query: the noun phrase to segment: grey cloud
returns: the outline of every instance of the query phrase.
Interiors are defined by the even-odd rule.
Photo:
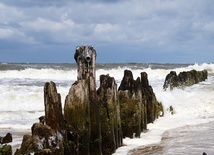
[[[23,8],[28,7],[32,8],[33,7],[48,7],[52,6],[57,7],[63,7],[70,4],[75,3],[90,3],[94,4],[101,3],[117,3],[121,1],[126,1],[124,0],[1,0],[1,4],[2,3],[6,5],[18,7]]]
[[[44,7],[55,6],[59,6],[57,7],[65,5],[67,2],[67,0],[1,0],[1,3],[5,4],[5,5],[17,7],[21,8],[32,7]]]
[[[6,38],[11,38],[14,40],[22,40],[22,43],[31,45],[36,44],[47,45],[52,44],[87,43],[101,45],[119,46],[126,46],[128,50],[134,46],[140,50],[155,51],[165,51],[170,52],[180,50],[194,50],[198,46],[206,46],[206,42],[214,39],[214,21],[212,8],[213,4],[212,0],[187,0],[156,0],[152,1],[142,0],[88,0],[75,0],[71,1],[67,0],[36,0],[21,0],[17,1],[13,0],[2,0],[0,3],[0,9],[3,10],[0,16],[0,34],[1,39]]]

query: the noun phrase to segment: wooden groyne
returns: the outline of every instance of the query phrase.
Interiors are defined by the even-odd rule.
[[[151,86],[149,85],[147,73],[142,72],[139,77],[135,80],[130,70],[124,70],[124,76],[119,87],[118,88],[114,78],[108,75],[100,75],[100,85],[97,90],[95,75],[96,59],[96,50],[91,46],[77,46],[74,56],[78,67],[78,71],[77,79],[71,87],[65,101],[64,112],[62,108],[60,94],[57,93],[56,86],[54,82],[45,83],[44,90],[44,94],[45,116],[40,117],[39,122],[34,124],[32,127],[32,135],[24,135],[21,148],[16,151],[16,155],[20,155],[32,153],[36,155],[44,155],[48,154],[55,155],[80,155],[84,154],[99,155],[109,155],[115,152],[117,148],[123,145],[123,137],[140,137],[140,132],[147,130],[147,124],[151,123],[161,115],[163,114],[162,104],[158,102]]]

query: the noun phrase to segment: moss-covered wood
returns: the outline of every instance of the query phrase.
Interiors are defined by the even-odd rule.
[[[155,93],[154,94],[152,86],[149,85],[148,76],[146,72],[142,72],[141,75],[141,81],[143,98],[144,98],[143,100],[147,103],[145,104],[146,108],[146,117],[147,119],[145,123],[147,124],[149,123],[153,123],[157,118],[163,114],[163,110],[162,103],[158,102],[156,98]]]
[[[11,145],[3,144],[5,145],[0,146],[0,155],[12,155],[12,149]]]
[[[67,97],[66,98],[64,110],[65,119],[67,122],[68,126],[69,126],[76,132],[78,136],[73,139],[68,139],[72,145],[73,150],[76,150],[75,154],[84,154],[82,153],[90,154],[90,144],[93,145],[91,141],[91,132],[92,128],[91,121],[91,108],[95,106],[91,105],[92,104],[97,104],[95,103],[90,103],[90,101],[92,97],[90,93],[89,92],[89,81],[90,80],[86,79],[84,80],[80,80],[75,83],[71,88]],[[96,108],[100,108],[98,107],[96,106]],[[96,131],[99,132],[99,130]]]
[[[71,87],[69,93],[66,98],[64,110],[65,119],[67,123],[67,127],[71,130],[68,134],[73,132],[76,134],[74,135],[71,134],[68,138],[67,147],[74,151],[73,154],[101,154],[101,137],[99,111],[100,110],[99,105],[97,101],[97,96],[95,78],[95,65],[96,51],[90,46],[79,46],[76,48],[76,52],[74,56],[78,66],[78,73],[77,80]]]
[[[144,107],[142,101],[143,101],[142,97],[142,93],[141,88],[140,78],[137,78],[137,80],[134,80],[133,77],[132,72],[128,70],[125,70],[124,72],[124,76],[122,80],[121,84],[119,88],[119,100],[121,111],[120,109],[121,118],[121,122],[123,134],[124,137],[139,137],[143,127],[142,126],[143,123],[142,122],[144,116],[142,114],[144,111]]]
[[[100,78],[100,86],[98,90],[97,90],[99,105],[100,103],[100,118],[101,126],[102,146],[102,151],[103,155],[109,155],[115,152],[115,151],[118,147],[122,145],[122,133],[120,115],[120,108],[118,100],[117,87],[117,85],[114,79],[108,75],[101,75]]]
[[[175,71],[172,71],[166,76],[165,81],[163,87],[164,91],[165,90],[169,87],[171,91],[174,87],[180,87],[191,86],[198,83],[206,80],[208,76],[208,74],[207,70],[198,71],[194,70],[190,70],[192,71],[185,71],[181,72],[177,75]]]
[[[121,120],[123,135],[125,137],[140,137],[140,133],[145,130],[147,129],[147,125],[148,123],[152,123],[162,112],[163,111],[161,103],[158,102],[152,88],[149,84],[147,76],[148,75],[144,72],[141,73],[141,78],[138,77],[135,81],[133,78],[132,72],[129,70],[125,70],[123,79],[119,88],[119,101],[121,109]]]

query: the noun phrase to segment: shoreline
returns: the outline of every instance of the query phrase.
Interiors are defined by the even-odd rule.
[[[160,144],[162,145],[163,140],[168,138],[164,138],[169,136],[170,135],[167,136],[167,133],[179,130],[180,129],[187,127],[195,127],[204,125],[209,124],[213,124],[213,130],[214,128],[214,119],[210,118],[204,119],[197,119],[190,117],[186,116],[175,114],[174,115],[170,115],[163,117],[160,118],[153,123],[148,124],[148,131],[144,133],[141,133],[141,137],[139,138],[125,138],[124,141],[124,146],[118,148],[114,154],[112,155],[123,155],[127,154],[128,155],[133,155],[130,153],[135,153],[132,151],[140,151],[144,148],[146,149],[143,151],[155,151],[151,149],[158,149],[160,150]],[[182,119],[185,117],[185,121]],[[165,146],[161,149],[162,150],[163,150]],[[177,122],[176,124],[173,122]],[[173,126],[170,125],[174,124],[173,125]],[[214,130],[213,133],[214,135]]]
[[[155,155],[186,154],[193,154],[191,155],[197,154],[201,155],[199,154],[207,153],[207,155],[212,154],[214,153],[214,150],[212,146],[212,143],[210,144],[213,140],[212,136],[214,132],[214,123],[212,120],[211,122],[194,125],[188,125],[181,127],[173,129],[168,130],[163,133],[162,137],[160,142],[156,144],[144,145],[129,151],[127,155],[139,155],[143,154],[144,155],[148,155],[152,154]],[[184,148],[188,148],[188,150],[186,149]],[[203,137],[202,135],[203,132]]]
[[[170,154],[169,152],[176,149],[179,149],[178,146],[182,147],[182,144],[178,144],[175,143],[179,143],[179,141],[183,141],[188,138],[188,136],[193,139],[193,143],[196,143],[195,142],[194,137],[190,137],[191,133],[206,133],[206,135],[210,133],[214,133],[214,121],[210,121],[210,122],[192,125],[187,125],[176,128],[170,129],[165,131],[162,135],[161,141],[157,143],[146,144],[141,146],[136,147],[133,149],[129,148],[131,149],[126,153],[129,155],[142,155],[140,154],[147,155],[151,154],[156,155],[165,155],[169,153]],[[0,131],[0,136],[2,136],[6,135],[9,131],[12,135],[13,139],[12,143],[7,143],[12,146],[13,155],[18,147],[19,149],[24,135],[28,134],[32,134],[30,129],[23,130],[25,129],[17,129],[1,128]],[[197,153],[201,154],[205,152],[209,155],[209,154],[214,153],[214,149],[212,153],[210,148],[206,148],[206,150],[202,150]],[[183,148],[180,149],[185,151]],[[123,146],[119,148],[117,149],[119,149],[123,147]],[[204,138],[208,138],[210,137],[206,137]],[[173,144],[177,145],[171,145]],[[190,154],[189,151],[188,154]]]

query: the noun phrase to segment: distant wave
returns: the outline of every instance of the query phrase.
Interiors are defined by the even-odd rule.
[[[35,79],[54,80],[70,80],[75,81],[77,76],[77,69],[76,64],[1,64],[0,67],[0,79],[6,79],[4,78],[15,79]],[[200,64],[187,65],[177,64],[142,64],[138,63],[140,64],[99,64],[96,70],[96,79],[98,80],[100,75],[103,74],[108,74],[113,77],[117,80],[122,80],[123,75],[125,70],[127,69],[132,71],[134,76],[135,77],[140,76],[141,71],[142,72],[147,72],[148,75],[150,80],[156,79],[163,80],[168,73],[172,70],[176,71],[177,72],[186,71],[194,69],[199,70],[207,69],[209,74],[214,74],[214,64],[206,64],[208,63]]]

